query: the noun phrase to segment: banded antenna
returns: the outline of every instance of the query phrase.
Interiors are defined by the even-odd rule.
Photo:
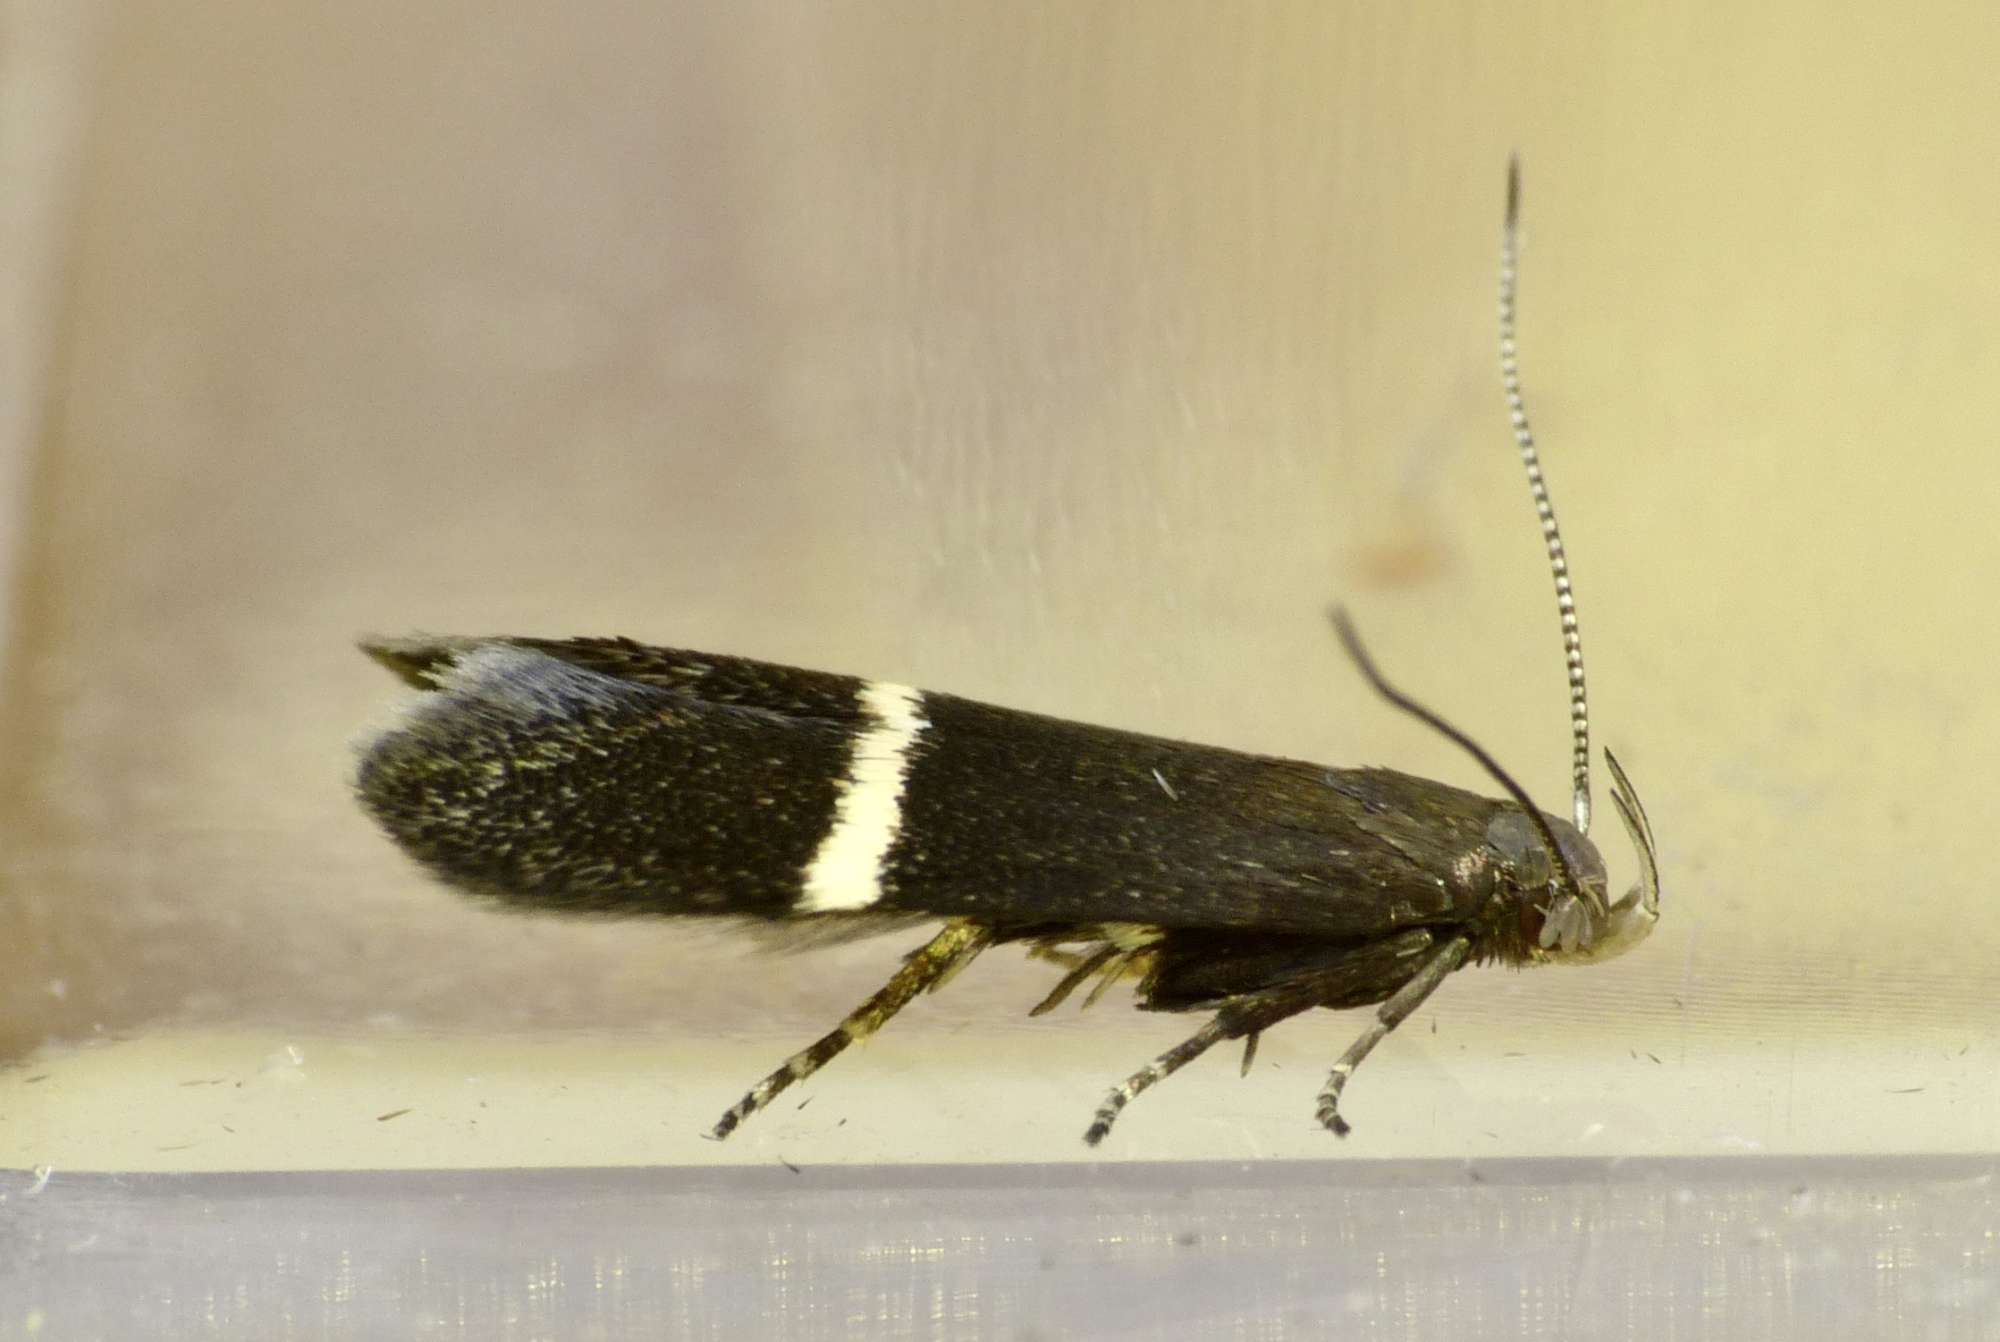
[[[1515,335],[1515,303],[1518,223],[1521,188],[1518,154],[1509,158],[1505,217],[1502,240],[1498,306],[1500,373],[1515,441],[1526,472],[1556,589],[1564,646],[1570,702],[1574,821],[1579,832],[1588,834],[1591,816],[1589,721],[1581,640],[1564,545],[1544,477],[1520,386]]]

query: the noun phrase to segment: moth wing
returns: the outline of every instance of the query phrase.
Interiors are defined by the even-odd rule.
[[[1406,926],[1464,921],[1465,892],[1448,877],[1465,854],[1478,852],[1495,802],[1385,770],[1336,770],[1011,711],[945,695],[896,690],[911,712],[886,761],[874,756],[880,684],[819,672],[612,640],[416,639],[363,645],[407,681],[426,688],[401,722],[365,748],[358,784],[364,804],[407,850],[457,885],[539,908],[627,913],[697,913],[787,920],[821,907],[845,916],[972,917],[1001,928],[1118,924],[1368,937]],[[805,899],[806,877],[837,839],[868,860],[838,865],[832,900]]]

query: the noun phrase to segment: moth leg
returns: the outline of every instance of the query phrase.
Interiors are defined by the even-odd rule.
[[[782,1091],[818,1071],[852,1044],[869,1037],[919,994],[942,984],[993,942],[992,928],[972,921],[955,920],[947,924],[928,944],[912,954],[886,984],[845,1018],[837,1028],[789,1058],[720,1117],[710,1135],[715,1141],[727,1138],[742,1122],[769,1104]]]
[[[1230,1034],[1223,1015],[1219,1014],[1193,1036],[1159,1056],[1150,1065],[1131,1076],[1108,1094],[1085,1133],[1084,1140],[1090,1146],[1097,1146],[1108,1133],[1122,1110],[1133,1098],[1193,1060],[1213,1046],[1229,1038]]]
[[[1060,1005],[1078,986],[1105,967],[1108,962],[1119,953],[1116,945],[1106,942],[1088,956],[1077,961],[1069,971],[1041,1001],[1027,1013],[1033,1017],[1045,1014]]]
[[[1087,1009],[1093,1006],[1125,975],[1136,960],[1145,953],[1144,949],[1120,950],[1113,959],[1103,969],[1099,980],[1086,996],[1081,1009]]]
[[[1338,1101],[1347,1081],[1359,1064],[1385,1036],[1412,1013],[1463,962],[1471,942],[1461,935],[1448,941],[1378,1008],[1376,1020],[1360,1035],[1335,1064],[1317,1100],[1317,1121],[1342,1138],[1350,1132],[1350,1125],[1338,1114]]]
[[[1317,1005],[1310,996],[1290,995],[1282,997],[1246,1000],[1223,1009],[1196,1034],[1169,1050],[1115,1088],[1105,1097],[1083,1139],[1092,1147],[1100,1143],[1131,1100],[1221,1042],[1247,1035],[1253,1040],[1249,1046],[1254,1055],[1255,1037],[1270,1026]]]

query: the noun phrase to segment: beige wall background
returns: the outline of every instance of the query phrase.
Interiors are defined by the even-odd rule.
[[[1822,6],[1088,3],[587,6],[490,13],[372,3],[241,5],[8,6],[9,332],[9,629],[0,681],[0,1164],[124,1169],[1070,1158],[1101,1090],[1195,1026],[1102,1003],[1085,1018],[1026,1019],[1053,971],[996,954],[723,1148],[697,1136],[748,1084],[877,985],[902,941],[771,958],[718,931],[508,919],[456,901],[409,869],[348,800],[349,746],[396,692],[350,645],[361,631],[609,633],[890,677],[1030,709],[1335,763],[1379,762],[1480,787],[1455,751],[1375,702],[1339,655],[1320,612],[1347,599],[1391,674],[1480,736],[1553,811],[1563,809],[1567,744],[1553,601],[1492,371],[1492,297],[1504,159],[1527,163],[1522,359],[1576,571],[1600,735],[1630,764],[1663,837],[1667,914],[1647,947],[1601,970],[1462,973],[1359,1073],[1340,1147],[1311,1124],[1312,1093],[1360,1019],[1315,1017],[1273,1035],[1249,1081],[1211,1060],[1135,1106],[1102,1154],[1163,1157],[1994,1149],[2000,1100],[2000,907],[1992,883],[2000,415],[2000,17],[1982,5],[1827,11]],[[1621,881],[1630,855],[1607,817],[1604,844]]]

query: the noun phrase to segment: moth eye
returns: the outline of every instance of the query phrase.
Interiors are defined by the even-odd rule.
[[[1496,814],[1487,827],[1486,843],[1494,851],[1517,884],[1531,888],[1546,886],[1551,879],[1553,868],[1546,845],[1530,819],[1519,811],[1509,810]]]
[[[1537,888],[1546,886],[1553,877],[1553,868],[1546,850],[1537,846],[1524,854],[1514,866],[1524,885]]]

